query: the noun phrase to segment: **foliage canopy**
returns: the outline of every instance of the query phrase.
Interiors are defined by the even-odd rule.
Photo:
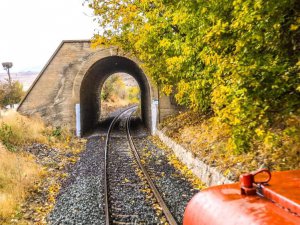
[[[187,106],[193,110],[205,113],[211,113],[220,121],[229,125],[232,133],[227,147],[237,152],[242,152],[249,149],[253,139],[272,140],[277,138],[268,128],[278,120],[285,120],[288,116],[299,113],[300,97],[300,5],[297,0],[213,0],[209,1],[198,0],[86,0],[93,10],[100,27],[104,29],[103,33],[94,35],[94,46],[105,45],[115,45],[135,55],[144,63],[143,67],[147,72],[163,90],[167,95],[175,91],[175,97],[178,103]]]

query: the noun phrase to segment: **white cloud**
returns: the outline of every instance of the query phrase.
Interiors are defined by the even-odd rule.
[[[88,8],[82,6],[83,0],[0,0],[0,62],[7,61],[12,61],[14,64],[12,71],[16,72],[24,70],[40,70],[51,56],[62,40],[77,39],[90,39],[96,27],[92,17],[87,15],[93,14]],[[4,72],[1,67],[0,72]]]

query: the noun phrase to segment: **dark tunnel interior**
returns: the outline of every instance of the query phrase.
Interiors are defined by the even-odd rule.
[[[97,127],[99,122],[101,106],[99,107],[100,104],[99,93],[106,79],[112,74],[120,72],[130,74],[137,82],[139,86],[141,94],[141,114],[142,120],[145,126],[149,130],[151,130],[151,92],[149,83],[146,76],[137,64],[133,61],[127,58],[119,56],[110,56],[102,59],[96,62],[86,73],[81,85],[80,92],[80,100],[81,122],[81,134],[83,135],[91,131]]]

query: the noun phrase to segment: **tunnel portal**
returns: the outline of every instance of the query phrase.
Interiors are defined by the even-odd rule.
[[[101,112],[100,113],[101,108],[99,96],[99,90],[101,90],[103,85],[105,81],[110,75],[121,72],[126,73],[132,76],[137,82],[139,86],[141,94],[141,114],[142,120],[145,126],[150,130],[151,128],[151,92],[149,83],[147,78],[143,72],[136,63],[129,59],[124,57],[118,56],[111,56],[102,59],[98,61],[88,70],[83,79],[80,90],[80,101],[81,123],[81,130],[82,134],[84,134],[95,128],[98,124]]]
[[[153,133],[157,122],[156,115],[161,122],[167,116],[178,112],[178,108],[170,102],[170,97],[159,93],[156,85],[150,82],[150,78],[139,67],[140,63],[138,59],[114,46],[108,47],[91,48],[91,42],[88,40],[64,40],[59,46],[41,71],[21,102],[18,108],[19,112],[25,115],[33,115],[37,114],[48,124],[55,127],[65,127],[77,134],[83,134],[96,126],[100,115],[99,102],[99,96],[100,90],[106,79],[111,75],[115,73],[121,72],[129,74],[134,77],[138,84],[141,92],[141,116],[146,127]],[[78,120],[82,125],[77,128]]]

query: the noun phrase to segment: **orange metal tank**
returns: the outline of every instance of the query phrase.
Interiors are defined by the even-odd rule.
[[[195,195],[187,205],[184,215],[183,225],[199,225],[204,224],[213,225],[222,224],[220,225],[233,224],[241,225],[258,224],[282,225],[295,224],[300,225],[300,170],[277,172],[272,173],[272,180],[270,173],[266,180],[257,181],[256,175],[267,170],[256,172],[255,173],[245,174],[241,176],[241,183],[230,184],[211,187],[204,190]]]

